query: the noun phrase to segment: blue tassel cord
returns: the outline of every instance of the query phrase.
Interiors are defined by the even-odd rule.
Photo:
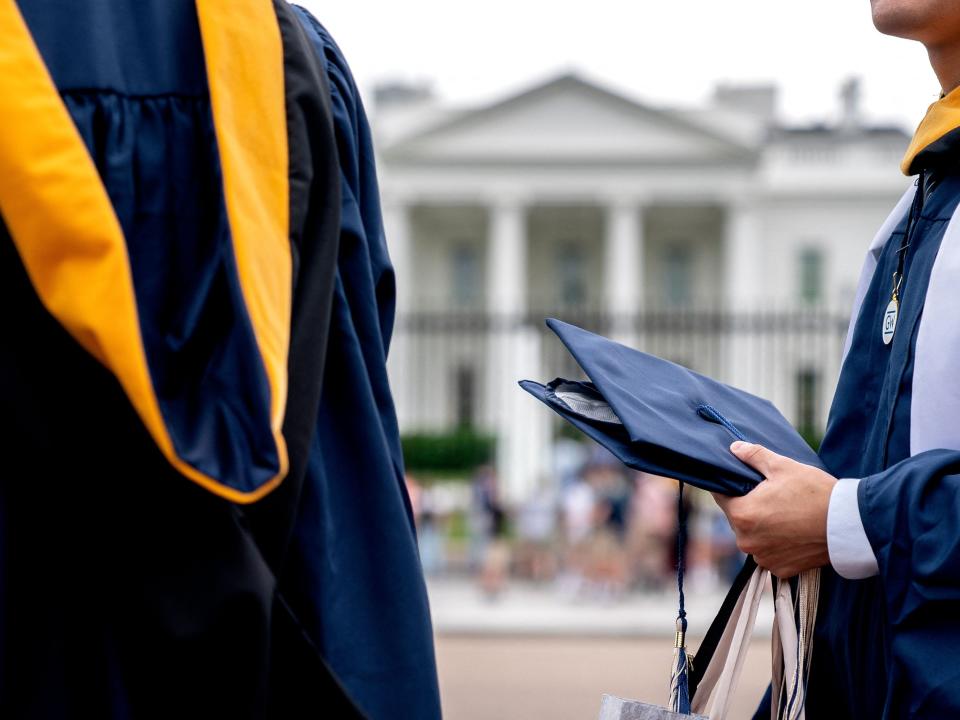
[[[690,701],[688,679],[691,660],[685,648],[685,637],[687,626],[683,585],[687,519],[683,499],[684,483],[679,484],[678,503],[678,550],[677,567],[679,602],[679,609],[676,624],[676,634],[673,666],[671,672],[669,709],[677,713],[690,714]]]

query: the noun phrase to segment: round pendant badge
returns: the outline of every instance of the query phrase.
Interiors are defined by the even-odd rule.
[[[889,345],[894,335],[898,316],[898,301],[892,298],[885,310],[882,322],[882,340],[885,345]]]

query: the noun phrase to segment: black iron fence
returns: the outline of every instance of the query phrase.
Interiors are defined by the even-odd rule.
[[[572,310],[498,316],[480,312],[445,311],[423,312],[397,317],[394,349],[403,356],[403,392],[397,397],[404,432],[443,432],[466,428],[496,434],[495,399],[499,393],[515,391],[516,371],[541,379],[583,376],[577,365],[544,324],[545,317],[555,317],[767,397],[803,432],[815,438],[822,432],[839,369],[848,321],[847,313],[818,307],[760,308],[750,311],[706,309],[651,309],[635,313],[615,313]],[[523,354],[524,360],[518,365],[513,362],[515,353]]]

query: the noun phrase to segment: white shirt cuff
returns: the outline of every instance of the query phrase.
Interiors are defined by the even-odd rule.
[[[865,532],[860,513],[858,501],[858,493],[859,479],[842,479],[837,482],[832,490],[828,508],[827,525],[827,538],[830,561],[835,571],[844,578],[854,580],[867,578],[878,574],[878,564]]]

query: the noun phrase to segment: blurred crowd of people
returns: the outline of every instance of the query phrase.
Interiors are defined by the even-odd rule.
[[[537,492],[516,507],[506,505],[499,494],[496,473],[491,466],[478,467],[469,483],[421,483],[412,475],[407,478],[418,529],[422,564],[427,575],[471,574],[487,597],[496,598],[512,580],[555,584],[559,591],[575,599],[613,601],[629,592],[660,592],[675,582],[678,557],[678,483],[672,479],[631,471],[600,446],[562,437],[555,443],[553,476],[543,479]],[[688,487],[683,496],[689,537],[683,549],[688,583],[694,588],[709,590],[728,584],[743,560],[727,522],[709,494]]]

